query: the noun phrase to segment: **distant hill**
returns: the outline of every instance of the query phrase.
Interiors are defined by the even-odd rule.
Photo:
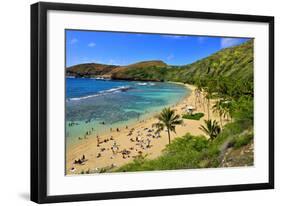
[[[168,67],[168,65],[162,61],[143,61],[145,62],[141,62],[122,67],[119,68],[113,71],[111,77],[113,79],[133,80],[152,81],[163,81],[164,79],[163,72],[165,73]]]
[[[169,66],[162,61],[156,60],[154,61],[144,61],[129,65],[125,66],[111,65],[92,63],[81,64],[73,66],[67,68],[66,71],[67,76],[84,77],[104,77],[111,78],[122,79],[122,74],[126,74],[125,75],[131,71],[136,70],[142,71],[142,69],[147,68],[156,68],[160,67],[167,68],[165,67]],[[128,80],[129,79],[134,78],[129,76]],[[127,77],[123,78],[127,79]]]
[[[115,79],[130,80],[153,81],[168,81],[187,82],[191,83],[203,76],[223,76],[248,81],[253,81],[253,40],[249,40],[249,41],[234,47],[223,49],[207,57],[190,64],[182,66],[170,66],[160,60],[146,61],[140,62],[126,66],[110,65],[92,63],[75,65],[66,69],[66,74],[70,76],[83,77],[102,77]]]
[[[67,76],[84,77],[91,77],[105,75],[112,71],[114,69],[118,67],[118,66],[113,65],[109,65],[93,63],[88,63],[84,64],[81,64],[69,67],[66,70],[66,74]]]

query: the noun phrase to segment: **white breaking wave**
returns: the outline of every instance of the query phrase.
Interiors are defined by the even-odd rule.
[[[137,85],[143,86],[147,85],[147,83],[137,83]]]
[[[70,98],[67,100],[72,101],[76,101],[90,98],[98,96],[106,95],[107,94],[120,92],[124,92],[130,89],[132,87],[128,86],[121,86],[119,87],[110,89],[102,91],[100,91],[96,94],[80,97]]]
[[[141,82],[140,83],[136,83],[137,85],[144,86],[148,85],[153,86],[156,84],[151,82],[147,83]]]

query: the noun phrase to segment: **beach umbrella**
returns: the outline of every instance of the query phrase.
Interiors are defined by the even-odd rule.
[[[188,106],[187,108],[187,112],[190,114],[192,114],[193,110],[194,110],[196,109],[192,106]]]

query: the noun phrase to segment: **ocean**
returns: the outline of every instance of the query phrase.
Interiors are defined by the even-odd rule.
[[[66,137],[67,143],[71,143],[84,136],[89,131],[93,134],[98,135],[115,128],[124,126],[131,123],[139,121],[152,115],[160,111],[164,108],[175,104],[183,99],[190,92],[185,86],[173,83],[155,82],[120,81],[110,80],[100,80],[88,78],[66,78]]]

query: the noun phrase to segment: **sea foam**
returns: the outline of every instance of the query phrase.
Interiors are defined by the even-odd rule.
[[[82,100],[90,98],[104,95],[109,94],[120,92],[124,92],[132,88],[129,86],[120,86],[118,87],[106,90],[100,91],[96,94],[89,95],[81,97],[76,97],[67,99],[70,101],[75,101]]]

